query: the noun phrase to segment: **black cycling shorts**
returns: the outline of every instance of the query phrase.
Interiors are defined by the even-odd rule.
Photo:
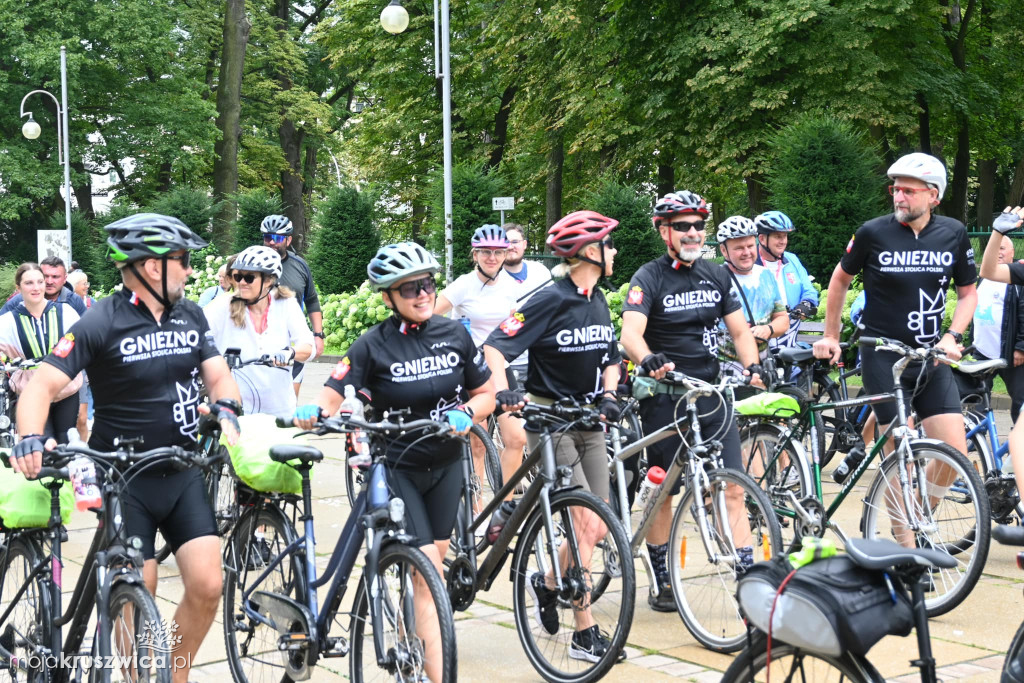
[[[716,439],[723,443],[722,454],[723,464],[727,468],[743,471],[742,457],[738,430],[734,419],[730,419],[728,426],[724,425],[727,412],[722,402],[716,396],[698,398],[697,405],[702,436],[705,440]],[[640,401],[639,411],[643,426],[644,436],[649,435],[664,426],[672,423],[676,417],[685,415],[685,404],[680,404],[678,415],[676,415],[676,404],[681,397],[664,394],[658,394],[653,397]],[[674,457],[681,444],[681,440],[678,434],[662,440],[646,449],[648,467],[657,465],[667,471],[671,465]],[[671,492],[674,496],[680,492],[681,479],[673,483]]]
[[[945,364],[933,365],[932,361],[925,364],[915,362],[910,364],[901,377],[901,384],[904,388],[906,401],[917,413],[919,420],[942,414],[959,414],[961,410],[959,392],[951,368]],[[861,348],[861,364],[864,390],[870,394],[885,393],[893,389],[892,366],[900,357],[898,353],[886,351],[880,352],[872,348]],[[894,420],[898,411],[895,400],[872,405],[880,427],[884,427]],[[922,380],[918,386],[918,377]]]
[[[463,475],[461,459],[448,464],[429,468],[410,469],[390,466],[387,473],[388,482],[394,496],[401,498],[405,504],[405,528],[407,533],[416,537],[418,547],[450,539],[454,528],[463,490]]]
[[[144,560],[155,558],[155,536],[158,529],[174,553],[189,540],[205,536],[218,536],[218,529],[208,496],[204,477],[199,470],[191,469],[183,471],[176,470],[143,472],[130,480],[127,493],[122,499],[126,532],[128,536],[138,536],[144,544],[142,549]]]

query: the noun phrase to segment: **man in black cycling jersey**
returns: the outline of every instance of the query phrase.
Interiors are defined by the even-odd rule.
[[[144,437],[142,450],[174,445],[193,447],[200,414],[214,411],[231,443],[238,437],[239,392],[226,363],[218,353],[202,310],[193,302],[184,298],[184,286],[190,272],[190,251],[207,245],[177,219],[156,214],[137,214],[106,226],[111,257],[122,272],[123,289],[101,300],[53,347],[24,391],[18,403],[18,430],[23,436],[11,457],[14,468],[33,478],[41,467],[42,433],[51,400],[66,383],[84,369],[93,379],[95,422],[89,446],[102,451],[114,450],[117,437]],[[174,550],[185,592],[174,616],[182,642],[174,652],[188,663],[174,672],[175,682],[186,683],[190,665],[216,614],[221,591],[220,541],[201,472],[191,469],[182,472],[169,463],[145,469],[130,481],[124,501],[126,533],[141,538],[145,561],[144,576],[148,590],[155,595],[157,580],[154,541],[158,528]],[[211,407],[200,406],[200,378],[210,395]]]
[[[633,277],[623,306],[621,341],[632,361],[657,380],[673,369],[704,381],[714,381],[719,374],[718,347],[718,322],[723,321],[734,342],[739,361],[756,384],[761,385],[756,342],[735,295],[731,295],[730,273],[723,267],[700,259],[706,235],[705,222],[709,212],[704,199],[694,193],[682,191],[667,195],[656,203],[653,221],[667,247],[667,254],[642,266]],[[669,612],[676,609],[666,561],[672,517],[671,498],[658,509],[646,541],[657,582],[648,598],[652,610]],[[706,435],[722,432],[724,466],[743,470],[739,436],[734,422],[724,426],[725,412],[716,398],[704,397],[696,403],[702,415],[701,427]],[[641,402],[640,412],[645,431],[650,433],[674,421],[678,395],[659,393]],[[668,469],[681,443],[679,436],[663,440],[647,449],[648,464]],[[734,529],[742,560],[753,563],[753,548],[749,546],[750,530],[746,528],[747,543],[741,543],[742,529]],[[725,493],[730,511],[743,504],[736,496],[739,487],[730,486]],[[679,493],[681,481],[673,482],[672,495]],[[668,389],[659,383],[658,392]]]
[[[899,158],[888,170],[894,213],[869,220],[858,228],[830,279],[824,337],[814,344],[814,356],[836,362],[839,358],[840,319],[847,290],[855,275],[862,272],[866,302],[862,319],[866,336],[892,338],[914,347],[938,346],[952,359],[959,359],[963,332],[971,322],[977,301],[975,256],[963,224],[954,219],[932,214],[946,188],[946,171],[941,161],[927,154],[915,153]],[[901,380],[928,436],[939,439],[966,453],[965,434],[958,391],[950,367],[940,364],[926,366],[911,363]],[[892,367],[898,356],[894,353],[861,348],[863,384],[868,393],[881,393],[893,390]],[[956,284],[958,301],[948,330],[942,330],[947,292],[951,284]],[[879,426],[889,425],[898,410],[892,401],[873,405]],[[885,445],[891,452],[892,440]]]

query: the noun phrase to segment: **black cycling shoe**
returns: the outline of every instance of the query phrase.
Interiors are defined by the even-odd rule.
[[[648,604],[653,611],[667,613],[676,611],[676,606],[673,589],[669,584],[659,585],[657,594],[648,593]]]
[[[607,654],[610,644],[609,639],[600,630],[596,624],[587,629],[573,633],[568,654],[570,658],[597,663]],[[626,660],[626,654],[624,650],[620,650],[615,662],[620,662]]]
[[[559,631],[559,623],[557,609],[557,591],[547,588],[544,573],[536,572],[529,577],[527,584],[527,589],[534,601],[534,615],[537,622],[548,634],[553,635]]]

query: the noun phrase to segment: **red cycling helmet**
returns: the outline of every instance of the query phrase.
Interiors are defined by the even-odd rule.
[[[679,215],[696,214],[704,218],[708,217],[709,211],[705,200],[699,194],[684,190],[670,193],[658,200],[654,209],[652,220],[655,228],[659,226],[661,219]]]
[[[601,240],[615,229],[619,222],[593,211],[584,210],[574,212],[557,221],[548,231],[546,243],[551,249],[553,254],[565,258],[574,257],[584,246]]]

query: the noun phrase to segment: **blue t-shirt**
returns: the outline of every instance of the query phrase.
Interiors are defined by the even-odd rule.
[[[772,273],[762,266],[755,265],[751,272],[746,274],[733,274],[735,278],[729,294],[739,303],[744,319],[752,326],[770,324],[773,314],[787,311],[778,290],[778,285]],[[734,360],[738,358],[733,341],[723,321],[719,323],[720,331],[719,353],[725,358]],[[765,345],[759,342],[759,351],[764,351]],[[736,282],[740,284],[742,295],[737,291]]]

